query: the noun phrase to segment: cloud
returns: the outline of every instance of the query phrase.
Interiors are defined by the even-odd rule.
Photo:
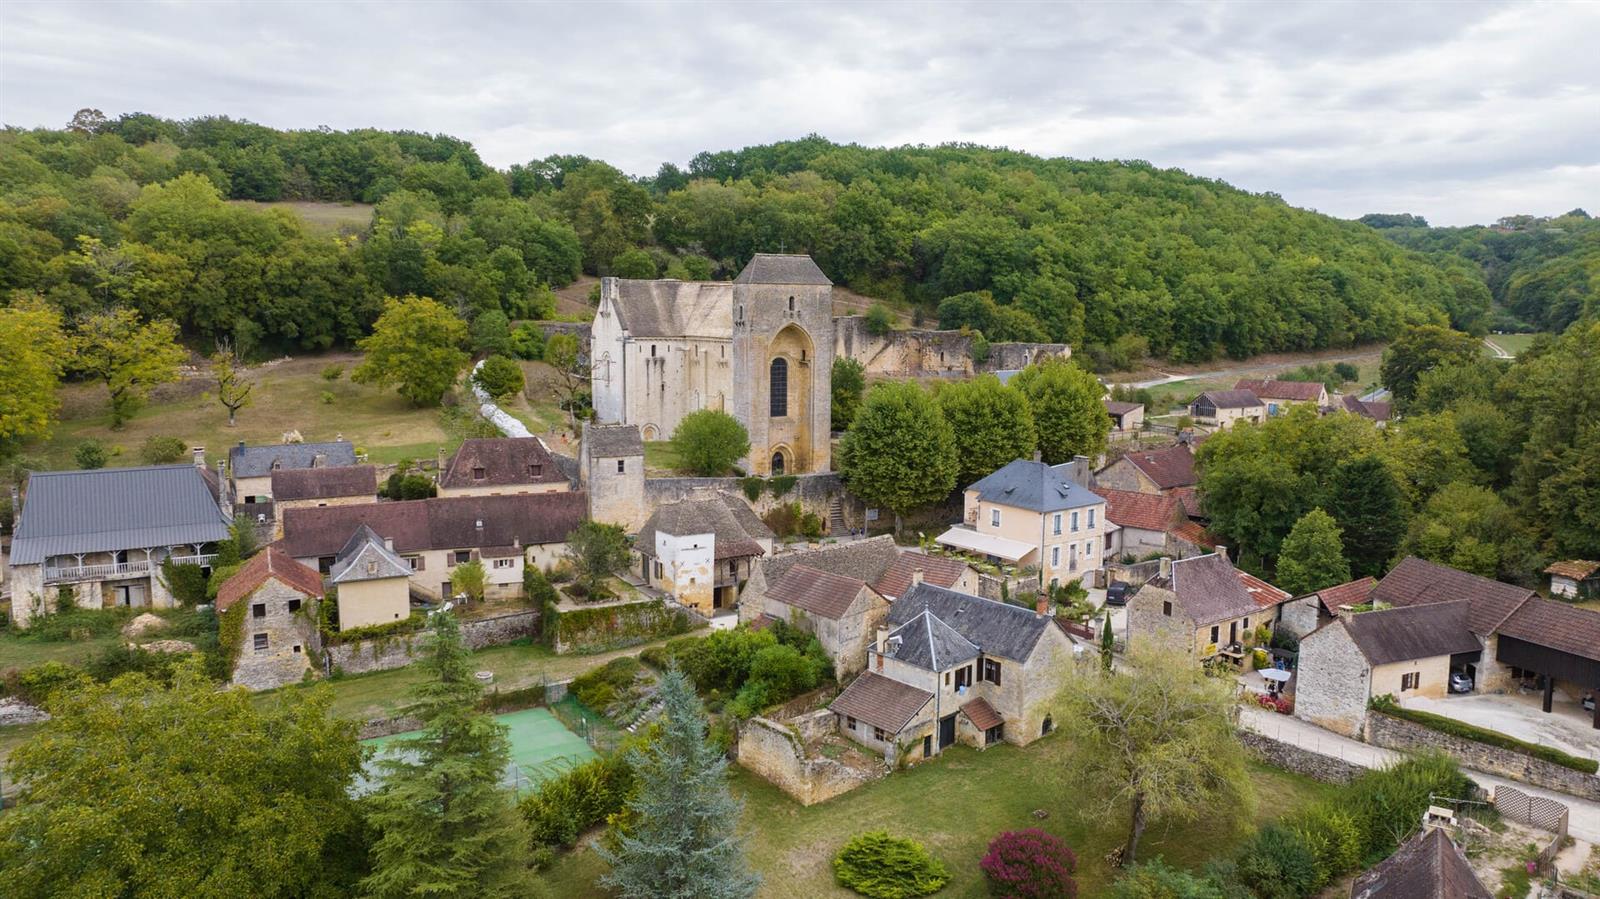
[[[1377,210],[1417,212],[1440,224],[1486,221],[1515,212],[1556,213],[1578,205],[1600,208],[1600,3],[1182,4],[579,4],[450,3],[92,4],[11,2],[0,6],[0,120],[17,126],[59,126],[80,106],[174,117],[225,114],[286,128],[400,128],[449,133],[472,141],[487,161],[500,167],[556,153],[582,153],[640,175],[693,154],[820,133],[835,140],[873,145],[967,141],[1083,158],[1137,158],[1211,177],[1344,217]]]

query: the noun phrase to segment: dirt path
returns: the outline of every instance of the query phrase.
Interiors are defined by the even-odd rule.
[[[1126,385],[1136,389],[1149,388],[1171,383],[1194,380],[1229,379],[1275,374],[1315,362],[1363,362],[1381,358],[1382,350],[1375,350],[1331,356],[1326,353],[1315,353],[1292,356],[1275,355],[1263,356],[1225,368],[1210,370],[1169,372],[1153,370],[1159,377],[1133,382]]]
[[[1514,359],[1514,355],[1508,352],[1492,340],[1486,337],[1483,340],[1484,344],[1495,354],[1496,358],[1503,359]]]

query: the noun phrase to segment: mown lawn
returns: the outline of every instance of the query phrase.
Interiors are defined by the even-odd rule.
[[[114,633],[93,637],[84,640],[44,641],[0,630],[0,669],[11,668],[25,669],[45,662],[56,661],[74,665],[81,664],[105,649],[115,645],[125,639]]]
[[[283,208],[295,213],[303,222],[308,232],[318,235],[334,236],[343,233],[353,233],[365,231],[371,224],[373,208],[371,204],[297,201],[260,202],[245,200],[235,200],[230,203],[260,211],[272,208]]]
[[[749,860],[764,879],[759,895],[776,899],[855,895],[835,885],[829,861],[847,839],[863,830],[882,829],[921,841],[948,866],[954,877],[939,897],[981,897],[989,893],[978,864],[990,840],[1002,830],[1038,827],[1061,837],[1079,854],[1079,896],[1100,896],[1115,876],[1104,857],[1124,839],[1125,819],[1081,798],[1093,787],[1068,779],[1061,761],[1070,747],[1061,739],[1048,739],[1023,750],[1005,744],[981,753],[961,746],[948,751],[941,760],[900,772],[822,804],[804,808],[756,775],[736,766],[732,778],[733,791],[744,801]],[[1262,765],[1252,765],[1250,771],[1258,805],[1253,818],[1240,821],[1224,809],[1203,820],[1180,826],[1154,826],[1146,833],[1141,856],[1164,855],[1170,862],[1196,867],[1211,858],[1224,855],[1247,836],[1249,828],[1336,793],[1337,788]],[[606,866],[590,849],[581,849],[560,859],[546,876],[553,895],[568,897],[607,896],[594,883]],[[1032,815],[1039,808],[1049,813],[1042,821]]]
[[[645,462],[647,470],[660,472],[675,473],[682,467],[682,462],[671,441],[666,439],[658,441],[649,441],[645,443]]]
[[[1488,334],[1488,339],[1503,349],[1508,353],[1515,356],[1528,349],[1537,338],[1545,335],[1537,333],[1528,333],[1524,334]],[[1487,355],[1494,355],[1490,349],[1485,345],[1484,350]]]

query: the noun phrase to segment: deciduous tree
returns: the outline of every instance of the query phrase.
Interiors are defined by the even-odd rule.
[[[681,420],[671,435],[671,444],[680,461],[689,471],[704,477],[720,476],[728,472],[735,462],[749,454],[750,444],[748,433],[743,425],[731,415],[717,410],[703,409],[690,413]]]
[[[1354,577],[1381,576],[1405,532],[1407,514],[1401,492],[1387,465],[1374,454],[1345,462],[1336,468],[1329,484],[1326,509],[1341,529],[1344,550]]]
[[[477,369],[472,376],[475,383],[490,396],[497,399],[515,395],[523,390],[525,379],[521,367],[514,361],[504,356],[496,355],[487,358]]]
[[[565,333],[551,334],[545,344],[543,356],[546,363],[550,365],[556,376],[555,389],[562,406],[569,414],[569,427],[575,427],[576,411],[579,393],[587,387],[590,375],[589,366],[582,359],[577,338],[573,335]]]
[[[1404,410],[1415,396],[1418,381],[1424,372],[1442,365],[1471,363],[1483,350],[1479,340],[1467,334],[1436,325],[1420,325],[1407,328],[1386,348],[1380,368],[1380,377],[1383,384],[1391,390],[1398,405]]]
[[[936,396],[941,412],[953,431],[958,461],[958,485],[969,485],[1015,459],[1031,457],[1038,441],[1028,401],[1019,390],[1002,384],[996,376],[989,374],[974,379],[942,385]]]
[[[144,405],[152,386],[179,380],[178,367],[186,357],[178,342],[178,328],[170,321],[159,319],[141,323],[135,311],[118,307],[108,312],[90,315],[81,321],[73,341],[75,369],[105,384],[109,393],[113,427],[119,428]]]
[[[1023,369],[1012,383],[1026,396],[1038,434],[1038,444],[1045,462],[1053,465],[1071,461],[1078,454],[1094,460],[1104,451],[1112,422],[1101,401],[1104,390],[1094,375],[1058,357],[1052,357]]]
[[[242,408],[250,404],[253,384],[245,378],[243,366],[226,343],[220,345],[216,353],[212,355],[213,377],[217,385],[218,401],[228,410],[228,426],[233,427],[236,423],[236,413]]]
[[[605,581],[612,575],[626,567],[630,560],[628,540],[625,531],[619,526],[589,520],[578,527],[566,537],[566,558],[572,562],[577,574],[577,581],[590,596],[606,596]]]
[[[378,318],[372,334],[357,344],[367,355],[351,374],[352,380],[384,386],[395,385],[401,394],[417,406],[436,405],[452,386],[470,358],[462,348],[467,338],[467,326],[446,307],[431,299],[409,295],[386,300],[383,314]]]
[[[486,572],[482,561],[475,559],[467,562],[458,564],[451,570],[450,577],[451,589],[458,594],[464,594],[470,601],[481,601],[484,595],[486,583]]]
[[[895,516],[896,534],[901,533],[903,514],[947,497],[957,484],[958,464],[954,434],[931,397],[915,383],[887,382],[875,386],[867,395],[864,404],[840,444],[841,472],[853,492],[871,505],[889,509]]]
[[[1297,596],[1345,583],[1351,579],[1350,566],[1344,555],[1340,529],[1332,517],[1320,508],[1315,508],[1300,518],[1283,542],[1276,568],[1275,586]]]
[[[60,406],[56,390],[64,365],[68,345],[62,333],[60,315],[37,298],[29,298],[0,309],[0,357],[6,361],[0,368],[0,459],[9,454],[7,449],[28,440],[47,436]]]
[[[860,407],[865,390],[864,366],[857,360],[843,355],[835,357],[831,370],[831,428],[835,431],[843,431],[848,428]]]

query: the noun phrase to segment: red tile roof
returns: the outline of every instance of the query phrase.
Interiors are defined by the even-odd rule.
[[[1204,517],[1196,488],[1192,486],[1185,486],[1169,489],[1166,494],[1177,498],[1181,503],[1185,514],[1192,518]]]
[[[1303,402],[1318,401],[1326,388],[1322,383],[1274,380],[1270,379],[1240,379],[1235,386],[1235,390],[1248,390],[1260,398]]]
[[[1499,634],[1592,660],[1600,661],[1600,613],[1561,602],[1535,597],[1518,607],[1498,628]]]
[[[1215,549],[1217,542],[1202,525],[1196,522],[1189,521],[1172,528],[1169,533],[1178,538],[1200,547]]]
[[[890,566],[872,585],[878,592],[888,598],[900,597],[910,588],[914,571],[921,568],[924,582],[947,588],[953,588],[967,570],[967,565],[963,561],[911,551],[900,554]]]
[[[1377,421],[1388,421],[1391,416],[1391,404],[1387,402],[1375,401],[1364,401],[1353,395],[1345,395],[1340,402],[1346,411]]]
[[[1235,569],[1236,576],[1258,606],[1265,608],[1273,607],[1286,601],[1290,598],[1290,594],[1240,569]]]
[[[843,616],[863,588],[871,589],[861,580],[818,570],[802,564],[794,564],[775,582],[769,585],[767,595],[778,601],[828,619],[837,620]]]
[[[425,550],[468,549],[516,545],[526,546],[560,542],[587,517],[585,492],[555,492],[493,496],[442,497],[422,500],[290,509],[285,511],[283,548],[295,559],[336,555],[360,525],[366,524],[382,537],[392,540],[396,552],[404,554]]]
[[[1096,488],[1095,492],[1107,501],[1105,517],[1114,524],[1124,527],[1160,532],[1164,532],[1184,518],[1179,498],[1169,495],[1147,494],[1130,491]]]
[[[1323,589],[1315,594],[1325,609],[1332,613],[1337,613],[1338,608],[1345,605],[1359,605],[1365,603],[1377,582],[1373,577],[1368,576],[1360,579]]]
[[[1145,473],[1162,490],[1197,484],[1197,477],[1194,470],[1194,456],[1190,448],[1182,443],[1164,449],[1152,451],[1139,451],[1128,453],[1124,458]]]
[[[1369,599],[1396,606],[1405,606],[1467,599],[1473,601],[1468,623],[1476,633],[1483,636],[1494,633],[1512,612],[1534,595],[1532,591],[1479,576],[1415,557],[1408,557],[1388,573],[1372,590]]]
[[[978,729],[986,731],[991,728],[1002,725],[1005,721],[992,706],[984,699],[980,697],[960,706],[960,709]]]
[[[1585,580],[1600,570],[1600,562],[1580,560],[1568,560],[1555,562],[1545,569],[1545,573],[1568,578],[1579,581]]]
[[[915,715],[932,700],[934,694],[869,671],[862,674],[845,689],[830,705],[831,711],[858,719],[893,734],[898,734]]]
[[[439,479],[440,486],[447,488],[490,487],[565,483],[567,479],[561,472],[554,459],[537,437],[517,438],[468,438],[450,459]],[[483,478],[473,477],[476,470],[482,470]]]
[[[224,612],[240,599],[252,594],[270,579],[275,579],[309,597],[321,597],[324,591],[322,577],[316,570],[298,562],[276,544],[271,544],[250,559],[231,577],[218,588],[216,611]]]
[[[1133,411],[1143,409],[1142,404],[1130,402],[1110,400],[1103,400],[1102,403],[1107,412],[1112,415],[1123,415]]]

